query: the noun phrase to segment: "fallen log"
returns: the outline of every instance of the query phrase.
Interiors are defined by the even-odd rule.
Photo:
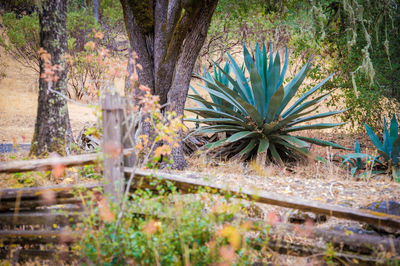
[[[287,236],[298,238],[321,240],[327,243],[331,243],[335,247],[347,252],[354,252],[358,254],[373,254],[374,252],[389,251],[395,255],[400,251],[400,239],[397,239],[392,236],[373,235],[352,233],[333,230],[311,226],[307,226],[294,224],[281,223],[273,226],[269,225],[269,235],[277,235],[279,239]],[[268,224],[264,221],[259,221],[251,220],[260,226],[267,226]]]
[[[320,247],[313,245],[307,245],[295,243],[291,243],[283,240],[270,240],[265,243],[260,243],[253,239],[250,239],[250,245],[254,248],[261,250],[262,248],[266,247],[267,250],[276,252],[282,255],[294,256],[301,257],[312,257],[317,258],[323,260],[326,254],[326,250],[324,247]],[[384,261],[377,259],[376,256],[372,256],[356,254],[341,252],[336,251],[334,256],[332,260],[339,263],[339,265],[343,265],[343,262],[349,263],[350,265],[354,264],[361,265],[381,264],[385,262]]]
[[[361,209],[354,209],[316,201],[308,200],[281,194],[268,192],[253,192],[247,189],[239,188],[232,188],[228,186],[215,185],[201,179],[188,178],[176,175],[160,172],[136,170],[135,174],[136,182],[134,186],[139,187],[155,188],[151,181],[158,180],[165,183],[167,181],[172,183],[181,191],[185,193],[191,193],[201,188],[209,189],[212,193],[228,193],[244,199],[252,200],[256,202],[279,206],[282,207],[297,209],[308,212],[312,212],[340,218],[347,219],[379,226],[389,226],[395,228],[400,229],[400,217],[398,216]],[[132,168],[125,168],[125,173],[129,176],[133,170]]]

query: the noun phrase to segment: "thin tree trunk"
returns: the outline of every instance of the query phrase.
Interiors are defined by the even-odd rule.
[[[51,65],[60,65],[61,69],[54,71],[57,78],[49,82],[42,78],[39,80],[39,91],[37,117],[35,127],[34,136],[32,141],[31,152],[32,155],[42,155],[48,152],[56,152],[62,155],[66,155],[66,149],[68,142],[67,138],[71,139],[68,133],[68,129],[70,129],[67,103],[65,98],[51,91],[55,91],[66,96],[67,92],[67,73],[68,69],[64,57],[67,50],[67,43],[66,20],[67,9],[66,0],[41,0],[39,6],[40,40],[40,46],[51,55]],[[46,71],[45,63],[41,58],[40,66],[41,77]]]
[[[93,0],[93,13],[96,24],[97,23],[99,22],[99,14],[100,4],[100,0]]]

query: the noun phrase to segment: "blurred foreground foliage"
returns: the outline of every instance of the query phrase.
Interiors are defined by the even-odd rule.
[[[159,184],[156,191],[144,190],[138,190],[129,196],[128,204],[120,224],[116,221],[118,206],[113,206],[104,198],[97,196],[96,200],[88,203],[91,211],[79,229],[83,234],[80,241],[74,248],[75,252],[85,258],[89,264],[104,265],[138,264],[145,265],[208,265],[212,263],[219,263],[243,265],[250,265],[255,262],[265,262],[274,260],[273,253],[258,251],[250,247],[250,239],[246,236],[252,229],[260,230],[257,238],[260,246],[269,241],[267,236],[270,226],[261,227],[254,223],[238,218],[247,211],[239,201],[231,202],[228,196],[212,196],[204,191],[198,191],[197,194],[180,195],[172,184],[163,185]],[[234,215],[238,219],[233,219]]]

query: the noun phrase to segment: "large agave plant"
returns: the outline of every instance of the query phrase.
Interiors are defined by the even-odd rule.
[[[336,111],[317,114],[310,114],[317,109],[316,105],[328,97],[331,91],[311,99],[309,97],[319,90],[321,86],[327,82],[332,75],[328,77],[319,84],[304,94],[296,101],[292,105],[288,106],[310,69],[310,62],[306,63],[295,77],[284,86],[284,79],[288,66],[288,53],[286,48],[285,60],[282,67],[279,53],[273,54],[271,44],[269,60],[267,54],[267,49],[263,43],[262,51],[257,44],[255,51],[255,61],[244,45],[244,61],[248,75],[228,53],[229,62],[222,68],[216,64],[214,68],[214,77],[206,71],[203,76],[197,76],[205,82],[203,88],[210,94],[212,101],[209,101],[202,97],[194,90],[195,94],[187,96],[199,104],[199,108],[187,108],[185,109],[203,118],[187,119],[185,120],[202,124],[195,132],[212,133],[225,132],[227,137],[207,145],[208,148],[222,147],[229,157],[236,154],[246,157],[250,157],[258,153],[265,153],[278,162],[282,162],[282,158],[297,158],[298,154],[307,155],[310,144],[340,148],[344,148],[334,143],[310,137],[293,135],[302,130],[331,128],[341,125],[341,123],[332,123],[302,124],[313,120],[334,115],[344,111]],[[234,75],[230,75],[231,70]]]

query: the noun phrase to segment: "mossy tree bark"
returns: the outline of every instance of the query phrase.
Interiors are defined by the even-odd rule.
[[[211,19],[217,4],[219,0],[120,0],[123,8],[126,27],[129,37],[131,47],[138,55],[136,62],[141,65],[143,69],[137,69],[140,84],[148,86],[154,95],[160,95],[160,105],[165,105],[167,110],[175,112],[183,117],[184,106],[194,65],[201,48],[206,38]],[[174,162],[174,168],[181,169],[187,166],[183,153],[182,144],[180,147],[173,149],[172,153]]]
[[[67,70],[66,61],[64,57],[67,50],[67,35],[66,26],[67,0],[40,0],[38,5],[40,29],[40,46],[51,55],[51,64],[62,66],[59,70],[55,71],[56,80],[47,82],[45,79],[41,78],[39,82],[39,91],[37,117],[35,127],[34,136],[32,141],[31,152],[32,155],[41,155],[54,151],[62,155],[66,155],[66,148],[68,143],[71,139],[68,109],[66,99],[60,95],[54,92],[55,91],[63,95],[67,95]],[[40,62],[40,74],[45,73],[45,63],[42,59]]]

